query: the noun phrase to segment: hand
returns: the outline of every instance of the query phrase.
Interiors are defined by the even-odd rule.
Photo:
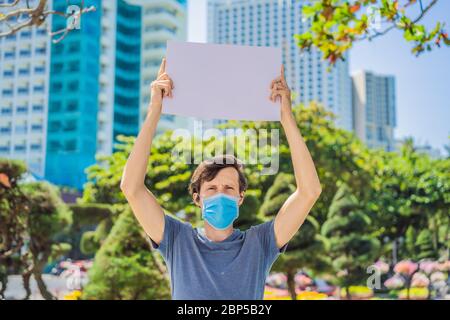
[[[167,59],[163,58],[158,73],[157,79],[152,82],[150,86],[151,88],[151,105],[154,105],[160,107],[162,106],[162,101],[165,96],[169,97],[173,97],[172,91],[174,88],[173,81],[165,71],[166,64],[166,60]]]
[[[291,92],[289,88],[285,79],[284,68],[282,64],[281,69],[281,76],[277,77],[276,79],[272,81],[271,86],[271,94],[269,98],[271,101],[276,102],[279,97],[281,101],[281,112],[282,116],[292,113],[291,100]]]

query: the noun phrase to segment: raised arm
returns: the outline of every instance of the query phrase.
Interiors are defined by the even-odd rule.
[[[126,198],[134,214],[146,233],[158,244],[162,241],[165,221],[164,218],[164,212],[154,196],[146,187],[144,183],[153,137],[161,114],[163,97],[167,96],[172,97],[173,82],[165,72],[165,66],[166,62],[164,58],[159,70],[157,79],[151,83],[151,99],[146,117],[141,129],[136,139],[133,147],[125,166],[121,180],[120,187]]]
[[[291,153],[291,154],[297,190],[288,198],[279,211],[276,216],[274,225],[276,241],[279,249],[292,238],[302,225],[314,204],[317,200],[321,193],[321,185],[312,159],[309,151],[298,128],[292,111],[291,100],[291,93],[286,82],[284,74],[284,68],[282,65],[281,76],[274,80],[271,85],[272,93],[270,99],[275,102],[279,96],[281,99],[281,123],[285,132]]]

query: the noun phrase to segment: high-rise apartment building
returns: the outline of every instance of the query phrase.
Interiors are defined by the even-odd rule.
[[[393,151],[397,148],[394,136],[394,130],[396,126],[396,111],[395,76],[377,75],[371,72],[365,71],[358,71],[352,75],[353,83],[353,94],[354,120],[355,134],[371,148],[381,148],[387,151]]]
[[[216,43],[259,46],[282,47],[282,60],[285,67],[286,80],[295,96],[292,103],[303,103],[307,104],[311,101],[318,101],[337,115],[336,122],[338,126],[348,130],[353,130],[352,123],[352,102],[351,79],[349,73],[348,54],[345,61],[340,61],[328,72],[328,62],[323,60],[321,53],[314,49],[309,52],[301,52],[294,38],[294,34],[300,34],[307,31],[311,27],[311,22],[302,18],[302,7],[307,2],[294,0],[208,0],[208,42]]]
[[[23,160],[27,165],[29,170],[38,177],[43,177],[45,170],[45,160],[47,133],[47,109],[49,97],[49,76],[50,40],[47,34],[47,27],[51,20],[51,15],[46,23],[37,28],[25,28],[14,34],[0,38],[0,157]],[[3,22],[0,26],[0,32],[7,32],[8,26]],[[15,8],[26,7],[25,1],[21,1]],[[30,0],[29,5],[34,6],[40,1]],[[0,5],[12,1],[0,0]],[[10,20],[11,25],[17,22]]]

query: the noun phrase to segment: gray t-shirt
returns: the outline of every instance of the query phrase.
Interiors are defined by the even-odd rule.
[[[251,227],[243,232],[235,228],[230,236],[221,242],[213,242],[206,237],[203,228],[195,228],[189,223],[181,221],[169,215],[165,215],[165,227],[162,240],[158,246],[151,238],[147,236],[152,246],[152,250],[156,249],[160,252],[166,263],[170,277],[172,297],[175,300],[201,300],[205,299],[218,300],[229,299],[244,300],[263,300],[265,283],[272,265],[280,254],[286,252],[287,242],[280,250],[276,245],[274,229],[274,219]]]

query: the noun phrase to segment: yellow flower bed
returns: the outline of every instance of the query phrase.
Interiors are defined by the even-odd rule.
[[[297,300],[322,300],[327,299],[328,296],[325,294],[312,291],[304,291],[302,292],[297,294]],[[265,290],[264,300],[291,300],[291,298],[289,294],[280,295],[279,292],[275,291],[268,289],[270,290]]]
[[[82,293],[81,291],[77,290],[74,291],[64,296],[64,300],[80,300]]]

